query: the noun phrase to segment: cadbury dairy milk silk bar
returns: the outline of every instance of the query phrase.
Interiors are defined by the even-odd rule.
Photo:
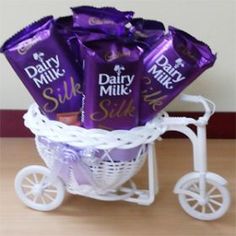
[[[142,63],[141,58],[142,50],[135,45],[129,44],[115,40],[103,40],[86,43],[85,61],[84,82],[84,99],[82,119],[84,127],[88,128],[119,129],[129,129],[138,125],[139,100],[140,98],[140,80],[142,72]]]
[[[140,120],[140,124],[144,124],[151,119],[166,106],[185,88],[199,76],[203,72],[214,64],[216,57],[208,46],[185,32],[169,26],[169,32],[148,52],[144,55],[144,75],[141,84],[141,91]]]
[[[4,43],[1,50],[4,54],[15,71],[44,113],[51,119],[57,120],[69,124],[77,124],[82,101],[81,80],[78,74],[78,70],[69,50],[68,46],[56,31],[54,25],[53,16],[49,16],[43,18],[36,22],[26,27]]]

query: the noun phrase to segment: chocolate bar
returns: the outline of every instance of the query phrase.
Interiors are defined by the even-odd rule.
[[[207,69],[213,65],[216,59],[216,55],[214,55],[209,47],[204,43],[198,40],[184,31],[177,29],[173,27],[169,27],[169,31],[167,35],[160,40],[152,49],[145,53],[144,60],[144,73],[141,84],[141,91],[140,120],[140,124],[144,124],[151,119],[166,106],[185,88]]]
[[[57,119],[58,114],[75,112],[79,114],[82,102],[82,81],[78,72],[78,68],[73,59],[70,51],[63,37],[58,33],[52,15],[41,19],[26,27],[4,43],[1,50],[4,54],[15,71],[44,113],[51,119]],[[74,113],[73,115],[73,124],[74,122]],[[80,119],[78,115],[77,119]]]
[[[84,86],[84,105],[82,121],[85,128],[121,129],[129,129],[138,125],[139,102],[140,98],[140,81],[142,73],[142,59],[141,61],[142,50],[134,44],[130,44],[116,40],[102,40],[86,43],[85,57]]]

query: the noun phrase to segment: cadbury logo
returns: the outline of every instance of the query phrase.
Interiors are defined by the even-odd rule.
[[[118,65],[118,64],[114,66],[114,70],[116,73],[116,75],[110,75],[103,73],[99,74],[99,78],[98,81],[100,86],[100,90],[99,94],[101,97],[105,95],[114,96],[122,96],[130,94],[133,91],[129,88],[134,80],[135,75],[122,75],[122,72],[125,71],[125,67],[122,65]]]
[[[49,35],[49,31],[47,30],[43,30],[45,31],[42,31],[37,34],[31,38],[24,41],[18,44],[17,49],[18,53],[21,55],[22,55],[26,54],[28,50],[40,41],[48,37]]]
[[[25,71],[29,78],[32,79],[38,88],[41,88],[42,85],[47,84],[56,80],[65,75],[65,71],[64,69],[60,69],[60,63],[58,55],[46,59],[44,58],[45,56],[43,52],[38,52],[33,54],[33,59],[38,62],[36,63],[38,64],[28,66],[24,68]]]
[[[88,21],[89,25],[95,25],[110,24],[115,24],[115,22],[109,19],[93,17],[90,17]]]
[[[160,55],[152,66],[148,71],[155,79],[167,89],[173,89],[174,85],[175,84],[185,79],[185,78],[179,70],[176,69],[183,67],[184,67],[183,59],[179,58],[175,60],[175,64],[174,66],[170,64],[169,59],[164,55]]]

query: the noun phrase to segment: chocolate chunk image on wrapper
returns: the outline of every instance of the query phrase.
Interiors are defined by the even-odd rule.
[[[204,43],[198,40],[184,31],[177,29],[173,27],[169,27],[169,32],[158,43],[145,53],[144,60],[144,73],[141,84],[141,94],[140,117],[140,124],[144,124],[151,119],[166,106],[184,89],[191,83],[201,74],[207,69],[213,65],[216,59],[216,55],[214,55],[209,47]]]
[[[4,43],[1,50],[5,55],[11,65],[34,99],[41,109],[48,117],[50,119],[63,121],[68,124],[77,124],[80,120],[79,116],[82,102],[81,79],[78,74],[78,70],[72,57],[68,47],[64,40],[56,30],[54,26],[54,21],[52,15],[41,19],[26,27]],[[59,118],[66,115],[64,114],[68,114],[66,119]]]
[[[140,82],[142,71],[142,65],[141,56],[142,50],[135,45],[125,43],[114,39],[112,40],[102,40],[86,43],[85,54],[84,88],[84,99],[82,119],[83,125],[86,128],[101,128],[110,130],[119,129],[129,129],[138,125],[139,100],[140,98]]]

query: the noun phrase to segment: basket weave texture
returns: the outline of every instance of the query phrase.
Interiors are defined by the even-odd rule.
[[[127,149],[139,146],[139,145],[151,143],[158,138],[167,130],[167,126],[163,124],[163,114],[159,115],[149,122],[147,122],[145,126],[140,126],[133,128],[129,130],[115,130],[111,131],[100,129],[86,129],[82,127],[76,126],[69,126],[60,122],[56,121],[50,120],[40,112],[39,108],[36,104],[32,104],[27,113],[24,115],[25,125],[27,127],[37,136],[43,136],[53,141],[67,143],[73,146],[81,148],[94,147],[101,149],[110,149],[114,148]]]
[[[86,129],[82,127],[74,126],[69,126],[57,121],[50,120],[41,113],[37,105],[33,104],[24,116],[25,124],[36,136],[36,146],[41,157],[49,168],[54,171],[63,170],[58,174],[64,181],[68,191],[74,193],[80,193],[83,186],[90,186],[89,191],[93,191],[104,194],[119,187],[129,180],[140,170],[144,163],[147,155],[147,144],[151,143],[166,131],[167,127],[163,123],[163,114],[158,116],[144,126],[136,127],[129,130],[118,130],[110,131],[99,129]]]

